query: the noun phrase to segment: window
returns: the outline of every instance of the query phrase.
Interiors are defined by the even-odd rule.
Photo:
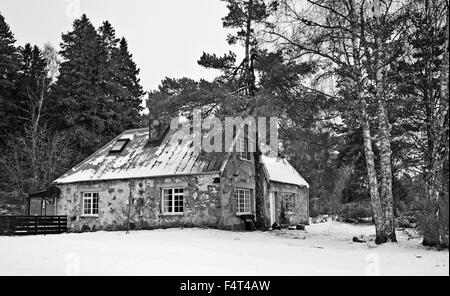
[[[122,152],[127,144],[130,140],[131,139],[119,139],[119,141],[118,139],[112,148],[111,147],[110,153],[118,153]]]
[[[235,192],[237,211],[238,214],[251,213],[251,199],[250,201],[251,195],[251,191],[248,189],[236,189]]]
[[[284,193],[283,196],[284,208],[286,211],[287,212],[294,212],[295,206],[294,201],[295,203],[295,194],[291,193]]]
[[[249,146],[248,137],[244,137],[239,139],[240,143],[240,151],[239,149],[240,157],[241,159],[250,160],[251,160],[251,158],[249,150]]]
[[[99,211],[99,194],[96,192],[87,192],[83,193],[83,215],[90,216],[97,216]]]
[[[162,209],[164,214],[182,214],[184,211],[184,189],[180,188],[166,188],[162,190]]]

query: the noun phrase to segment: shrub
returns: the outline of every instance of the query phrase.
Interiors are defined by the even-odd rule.
[[[371,207],[369,203],[348,203],[343,206],[340,212],[340,216],[343,218],[348,219],[359,221],[364,218],[367,218],[372,217],[372,211]]]
[[[0,191],[0,215],[22,215],[26,214],[26,206],[25,199],[21,195],[16,192],[8,192]]]

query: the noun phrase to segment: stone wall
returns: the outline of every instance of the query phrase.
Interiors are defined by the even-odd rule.
[[[69,222],[68,226],[71,231],[120,230],[127,229],[128,212],[130,208],[130,222],[131,229],[146,229],[176,227],[220,227],[221,218],[223,210],[221,206],[222,202],[219,194],[220,186],[218,174],[206,174],[204,175],[145,179],[139,180],[106,181],[58,185],[61,190],[61,196],[57,202],[57,215],[68,215]],[[161,190],[166,187],[184,187],[184,213],[180,215],[167,215],[162,213],[161,206]],[[82,217],[82,192],[99,192],[99,212],[98,217]],[[131,199],[131,208],[128,206]]]
[[[241,160],[237,154],[232,153],[222,174],[221,179],[222,204],[222,208],[220,224],[223,228],[233,230],[245,230],[245,224],[241,218],[236,215],[237,209],[234,190],[238,188],[250,189],[252,193],[251,201],[253,213],[255,212],[255,204],[254,193],[255,187],[254,166],[252,161],[245,160]]]

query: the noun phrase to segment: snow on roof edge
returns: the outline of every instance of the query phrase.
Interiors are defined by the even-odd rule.
[[[308,188],[310,187],[309,184],[297,171],[287,160],[283,158],[263,155],[262,154],[261,159],[264,165],[264,167],[270,181],[282,183],[286,184],[290,184]]]
[[[106,178],[91,180],[93,179],[87,180],[81,180],[60,182],[56,182],[58,179],[51,183],[57,185],[70,184],[80,183],[91,182],[116,181],[120,180],[141,179],[148,178],[173,177],[178,176],[176,177],[186,176],[207,175],[211,175],[218,174],[222,173],[219,171],[210,171],[206,172],[190,173],[168,174],[162,174],[143,176],[133,176],[121,178]]]

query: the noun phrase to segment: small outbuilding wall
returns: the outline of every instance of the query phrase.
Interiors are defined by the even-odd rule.
[[[265,210],[268,217],[268,221],[273,224],[275,222],[283,226],[293,226],[301,224],[308,225],[309,223],[309,189],[305,186],[300,186],[275,182],[267,182],[265,188]]]

